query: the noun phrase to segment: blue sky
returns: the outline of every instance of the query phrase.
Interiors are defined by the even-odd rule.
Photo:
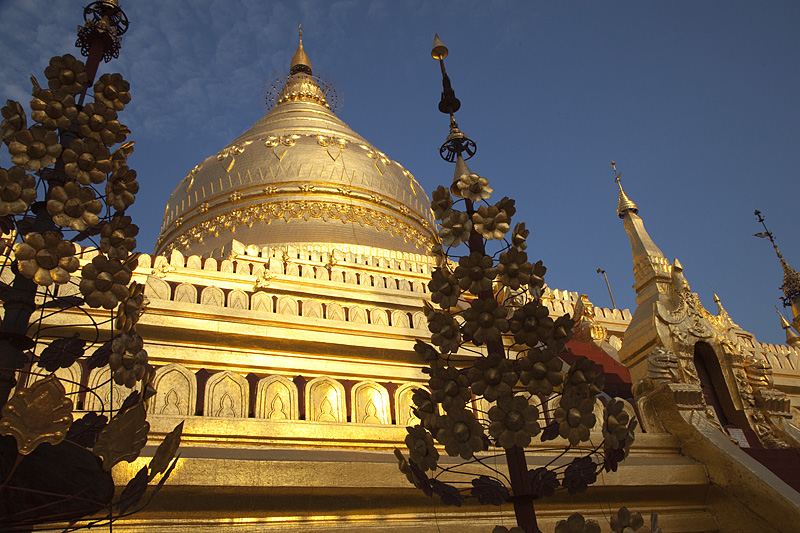
[[[447,117],[436,110],[441,87],[438,66],[428,55],[436,31],[451,51],[445,63],[462,106],[456,116],[462,129],[478,143],[478,154],[469,162],[473,171],[488,177],[497,194],[517,198],[517,218],[531,228],[529,255],[546,263],[550,287],[587,293],[595,305],[611,306],[598,265],[607,271],[618,307],[635,307],[629,242],[616,213],[617,193],[609,163],[615,159],[628,195],[637,202],[649,233],[667,257],[681,259],[689,283],[711,311],[715,291],[736,322],[765,342],[784,342],[775,310],[783,273],[768,242],[751,236],[760,229],[752,210],[761,209],[787,260],[800,269],[798,210],[800,162],[800,4],[793,2],[641,2],[599,1],[571,2],[388,1],[286,2],[120,0],[131,22],[118,60],[100,67],[102,72],[118,71],[131,81],[133,100],[119,118],[131,128],[137,146],[131,161],[143,188],[130,213],[141,228],[140,249],[152,251],[168,194],[194,165],[223,147],[264,115],[263,92],[273,79],[285,74],[297,41],[297,23],[303,22],[305,46],[316,72],[335,80],[344,104],[338,113],[359,134],[411,171],[428,192],[452,179],[452,167],[438,158],[438,147],[447,135]],[[86,1],[0,0],[0,99],[29,100],[29,75],[40,77],[50,56],[76,52],[74,32]]]

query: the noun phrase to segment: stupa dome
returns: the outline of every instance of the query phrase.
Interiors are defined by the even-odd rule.
[[[217,153],[207,158],[190,171],[174,190],[167,204],[155,253],[163,253],[176,249],[186,254],[209,255],[228,249],[233,240],[249,245],[263,246],[281,243],[325,243],[358,245],[414,253],[427,253],[435,238],[435,225],[428,196],[410,172],[361,137],[331,111],[324,92],[313,74],[301,42],[291,62],[291,72],[272,109],[249,129]]]

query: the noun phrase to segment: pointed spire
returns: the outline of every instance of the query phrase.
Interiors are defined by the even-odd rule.
[[[619,189],[619,200],[617,210],[618,215],[620,218],[624,218],[625,213],[629,211],[635,214],[638,214],[638,207],[625,193],[621,185],[621,172],[617,172],[616,169],[615,162],[612,160],[611,165],[615,173],[615,180]]]
[[[786,344],[796,348],[800,349],[800,336],[793,330],[791,325],[782,314],[776,305],[776,311],[779,315],[781,319],[781,327],[785,330],[786,338]]]
[[[293,75],[301,72],[312,76],[312,70],[310,61],[303,47],[302,38],[302,23],[298,25],[299,32],[299,42],[298,47],[292,58],[290,66],[290,74]]]
[[[757,233],[753,236],[769,239],[783,268],[784,276],[783,284],[781,288],[785,294],[784,305],[791,305],[796,298],[800,295],[800,274],[796,271],[786,262],[778,248],[771,231],[767,229],[764,218],[761,215],[761,211],[755,210],[754,213],[758,220],[764,228],[766,232]]]

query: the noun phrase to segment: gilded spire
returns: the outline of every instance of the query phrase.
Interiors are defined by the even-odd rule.
[[[619,217],[624,219],[624,214],[629,211],[635,214],[638,214],[638,207],[625,193],[621,185],[621,172],[617,172],[616,169],[615,162],[613,161],[610,163],[615,174],[615,180],[619,189],[619,199],[617,211]]]
[[[800,336],[793,330],[791,325],[781,313],[776,306],[776,311],[779,315],[781,319],[781,327],[785,330],[786,338],[786,344],[796,348],[800,348]]]
[[[312,76],[312,70],[310,61],[303,47],[302,38],[302,24],[299,24],[299,42],[298,47],[292,58],[290,66],[290,74],[293,75],[301,72]]]
[[[754,234],[757,237],[769,239],[783,268],[784,274],[783,284],[781,288],[786,296],[783,300],[785,306],[792,305],[793,301],[800,295],[800,274],[791,267],[784,259],[775,242],[772,232],[767,229],[764,219],[761,214],[757,209],[754,213],[766,231]]]

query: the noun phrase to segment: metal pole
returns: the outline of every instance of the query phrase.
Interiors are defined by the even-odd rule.
[[[600,267],[597,267],[597,273],[599,273],[603,275],[605,280],[610,297],[612,305],[612,308],[616,310],[617,309],[614,300],[613,296],[608,279],[606,273],[606,271],[601,269]]]

